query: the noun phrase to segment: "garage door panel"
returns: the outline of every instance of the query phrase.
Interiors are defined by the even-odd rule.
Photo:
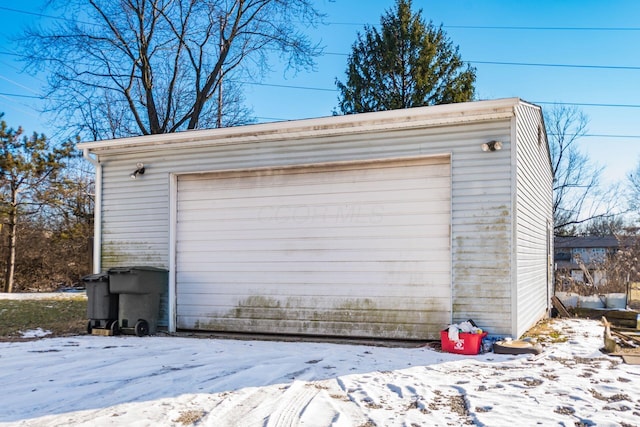
[[[177,323],[179,328],[247,332],[338,335],[349,318],[360,336],[414,339],[436,338],[439,330],[451,318],[450,247],[450,168],[448,156],[398,161],[376,162],[191,175],[178,177],[176,261]],[[418,326],[404,327],[415,321]]]
[[[388,188],[401,187],[405,184],[393,185],[393,183],[419,183],[424,177],[409,176],[403,168],[375,168],[367,170],[361,169],[349,171],[341,168],[341,174],[332,176],[326,173],[335,171],[338,167],[332,167],[320,173],[306,172],[301,168],[299,173],[284,169],[276,170],[272,173],[254,170],[241,173],[234,178],[224,178],[229,172],[203,174],[190,176],[183,186],[185,192],[185,199],[198,199],[189,195],[196,195],[201,189],[208,190],[214,190],[222,195],[229,194],[235,197],[235,190],[241,190],[249,196],[259,194],[262,190],[268,194],[273,192],[279,187],[289,187],[290,191],[305,194],[316,192],[324,192],[328,183],[332,187],[338,187],[345,184],[356,185],[359,190],[371,190],[367,185],[372,182],[383,187],[390,182]],[[444,164],[437,166],[430,166],[431,170],[429,180],[443,180],[441,186],[446,186],[446,179],[449,175],[449,164]],[[381,170],[386,176],[385,183],[381,183],[378,177]],[[222,188],[216,183],[211,183],[212,178],[221,184]],[[251,183],[245,178],[251,178]]]
[[[336,236],[335,241],[329,241],[322,236],[317,238],[306,238],[302,240],[293,238],[287,239],[280,239],[281,248],[275,252],[306,251],[360,251],[364,250],[385,252],[403,250],[403,251],[424,250],[423,243],[419,241],[421,234],[416,233],[405,238],[377,237],[354,239],[342,236],[339,240]],[[196,254],[206,250],[216,253],[216,258],[225,253],[236,252],[273,251],[273,242],[255,238],[247,239],[227,239],[223,242],[213,233],[203,233],[197,234],[194,232],[187,234],[191,240],[188,250]],[[437,236],[445,240],[449,235],[441,226],[431,228],[435,231],[430,236]],[[224,246],[225,250],[211,251],[210,241],[215,240]],[[428,250],[446,250],[447,245],[443,244],[438,247],[432,247]],[[422,236],[430,235],[425,232]],[[189,258],[184,260],[189,263]],[[187,253],[185,248],[183,253]]]
[[[446,299],[432,299],[418,304],[414,299],[391,298],[395,305],[380,306],[365,302],[353,301],[343,298],[333,298],[320,299],[315,302],[311,300],[306,301],[299,297],[293,297],[290,306],[275,305],[259,307],[254,305],[242,305],[246,302],[253,304],[250,300],[239,301],[225,300],[225,303],[238,305],[233,319],[288,320],[298,320],[302,318],[313,321],[330,318],[334,321],[345,322],[364,323],[372,317],[370,313],[375,312],[377,316],[387,318],[400,315],[395,308],[400,305],[406,307],[402,312],[402,323],[415,323],[425,319],[424,312],[442,311],[450,301]],[[209,316],[216,317],[224,317],[226,305],[211,306],[191,305],[184,305],[183,316],[197,316],[204,310],[209,310]]]
[[[190,282],[190,293],[179,293],[178,298],[180,304],[184,304],[204,306],[226,306],[259,294],[266,297],[280,298],[282,293],[279,287],[282,283],[275,280],[271,281],[259,281],[255,283],[239,283],[220,280],[212,289],[211,281],[196,281]],[[422,282],[417,280],[415,284],[402,286],[387,285],[383,287],[370,287],[366,282],[346,284],[333,282],[320,284],[326,293],[332,297],[351,298],[355,292],[366,292],[370,298],[387,297],[409,297],[414,300],[422,291],[425,286],[431,284],[428,295],[423,298],[448,298],[450,294],[449,290],[433,285],[447,279],[448,273],[437,273],[430,277],[428,282]],[[286,297],[318,297],[318,283],[297,283],[294,289],[290,291]],[[210,300],[201,298],[205,294],[211,296]]]
[[[430,168],[429,178],[450,177],[449,158],[441,157],[430,160],[424,159],[412,161],[404,159],[401,163],[405,166],[400,166],[399,162],[382,161],[369,163],[339,164],[317,166],[265,169],[261,169],[241,171],[226,171],[189,175],[182,180],[181,189],[186,192],[195,191],[196,194],[202,190],[224,191],[225,189],[242,190],[246,189],[250,191],[257,188],[293,187],[319,183],[330,184],[345,182],[370,182],[379,183],[381,172],[385,177],[384,181],[415,179],[407,173],[405,168],[421,167],[426,166]],[[340,170],[340,175],[335,175],[335,170]]]
[[[336,205],[335,201],[339,200],[338,206],[345,203],[349,205],[370,203],[374,205],[379,204],[381,200],[385,201],[385,206],[390,206],[390,202],[397,203],[423,201],[423,191],[419,189],[408,189],[401,187],[393,191],[380,191],[375,187],[366,192],[353,192],[345,190],[344,192],[330,192],[300,195],[296,194],[283,194],[270,196],[260,195],[253,197],[239,197],[224,199],[218,198],[211,200],[206,197],[217,196],[214,191],[203,192],[201,201],[196,200],[192,201],[193,206],[189,206],[189,203],[184,203],[185,208],[191,208],[205,210],[220,208],[234,209],[245,208],[255,209],[256,207],[287,206],[327,206]],[[449,200],[448,188],[433,188],[430,200]]]
[[[273,239],[279,240],[300,239],[303,232],[304,238],[329,239],[343,239],[362,238],[366,239],[377,238],[421,238],[430,239],[433,235],[431,231],[434,226],[441,226],[435,231],[439,236],[448,235],[448,223],[441,221],[446,214],[440,215],[427,215],[422,220],[435,221],[437,224],[421,225],[403,224],[394,226],[387,221],[377,221],[372,224],[365,222],[346,224],[300,224],[296,220],[286,225],[280,223],[274,224],[273,228],[267,228],[263,225],[259,228],[249,228],[236,223],[225,228],[211,230],[207,229],[211,225],[201,224],[199,233],[197,224],[193,224],[187,228],[185,236],[191,237],[194,241],[203,240],[210,242],[216,240],[226,240],[231,239],[271,241]],[[416,222],[412,216],[412,222]]]
[[[275,198],[287,202],[295,198],[308,199],[313,196],[322,196],[328,199],[340,196],[358,194],[364,200],[375,198],[375,193],[396,193],[400,189],[409,194],[415,191],[421,191],[424,187],[424,178],[407,180],[394,180],[375,183],[375,188],[371,187],[371,182],[365,182],[351,181],[331,184],[323,183],[298,184],[287,188],[286,196],[282,196],[282,187],[253,187],[242,191],[242,198],[238,198],[239,188],[225,188],[215,192],[217,197],[216,202],[228,204],[234,206],[236,202],[241,206],[252,199],[259,198],[268,202]],[[430,186],[434,189],[448,190],[449,184],[449,176],[430,177]],[[184,201],[199,203],[202,189],[195,188],[190,191],[185,190]],[[217,203],[211,203],[211,207]]]
[[[432,248],[429,250],[399,251],[393,254],[387,251],[367,251],[367,261],[362,261],[362,252],[358,250],[339,250],[309,251],[295,250],[279,252],[271,251],[231,251],[212,254],[207,258],[202,258],[200,253],[190,252],[195,260],[185,262],[184,267],[212,266],[205,271],[218,271],[215,266],[226,263],[236,264],[247,272],[247,262],[251,263],[250,270],[257,271],[266,263],[273,265],[279,265],[288,271],[306,270],[311,271],[323,270],[328,271],[365,271],[370,263],[374,263],[378,266],[375,270],[386,270],[409,271],[410,262],[428,260],[438,265],[443,270],[449,271],[442,265],[437,248]],[[293,262],[299,264],[292,267]],[[442,249],[447,250],[443,245]]]
[[[284,228],[297,228],[320,227],[326,229],[329,225],[336,228],[364,225],[395,226],[400,222],[406,226],[417,225],[423,225],[424,215],[433,215],[428,225],[447,224],[447,213],[443,213],[436,200],[432,199],[430,204],[416,205],[396,203],[392,206],[379,204],[341,205],[316,205],[304,204],[294,205],[264,206],[247,209],[202,209],[189,211],[181,220],[181,225],[185,232],[192,231],[197,231],[197,227],[204,227],[201,231],[215,231],[226,230],[231,226],[235,226],[240,229],[248,228],[254,230]],[[204,217],[211,221],[203,224]]]
[[[368,319],[364,322],[355,322],[350,320],[342,321],[329,320],[325,319],[300,321],[296,320],[241,318],[187,316],[179,320],[178,328],[191,328],[191,325],[197,325],[198,329],[225,332],[233,332],[250,330],[259,327],[282,334],[317,335],[344,336],[354,338],[384,337],[402,339],[407,336],[431,337],[427,339],[439,339],[439,332],[433,333],[442,328],[442,324],[446,324],[451,321],[450,317],[442,312],[433,311],[434,315],[428,319],[418,316],[414,324],[402,319],[378,316],[379,321]],[[388,326],[392,322],[395,326],[394,331],[390,331]]]
[[[250,261],[253,269],[258,268],[265,263],[278,264],[289,264],[293,262],[312,263],[333,262],[350,263],[343,268],[349,270],[359,267],[363,270],[366,263],[377,263],[380,268],[394,268],[398,269],[408,266],[407,262],[416,261],[428,261],[439,264],[443,270],[439,251],[448,249],[445,245],[437,246],[427,249],[399,248],[394,252],[384,249],[367,251],[367,258],[363,260],[362,248],[312,249],[299,244],[289,249],[277,251],[261,250],[253,250],[247,251],[235,250],[211,252],[209,258],[203,258],[200,251],[185,251],[184,255],[191,255],[192,260],[185,261],[185,266],[193,267],[199,265],[211,265],[210,271],[222,264],[231,263],[238,264]],[[302,267],[288,265],[284,268],[290,268],[294,271]],[[361,266],[353,263],[361,263]],[[314,265],[313,268],[320,267]]]
[[[279,291],[270,291],[273,295],[277,294],[285,296],[295,293],[302,286],[315,285],[319,287],[334,284],[344,287],[352,285],[367,286],[359,289],[365,296],[372,293],[383,294],[378,288],[390,287],[405,280],[404,286],[409,287],[409,281],[421,286],[420,292],[424,293],[424,288],[438,284],[437,279],[441,279],[449,272],[443,271],[435,271],[429,274],[419,271],[412,274],[405,274],[399,275],[392,272],[376,270],[372,271],[328,271],[324,274],[319,274],[315,271],[291,271],[245,272],[239,269],[235,271],[215,272],[208,274],[206,283],[222,284],[227,283],[236,283],[236,292],[262,292],[262,289],[255,289],[259,286],[266,288],[268,284],[276,283],[281,286]],[[193,283],[202,283],[198,277],[205,273],[192,273],[181,276],[183,280]],[[215,287],[210,286],[203,294],[214,293]],[[272,277],[265,279],[266,274]]]
[[[280,225],[296,227],[307,226],[318,226],[325,227],[329,225],[349,227],[355,225],[372,223],[376,225],[397,225],[398,217],[404,217],[403,223],[407,225],[415,225],[424,224],[421,220],[424,214],[443,215],[439,222],[447,222],[447,217],[442,212],[437,199],[433,198],[427,203],[423,202],[419,203],[405,199],[394,203],[390,200],[385,204],[379,202],[367,203],[358,203],[355,199],[348,202],[332,204],[319,204],[316,199],[314,203],[285,205],[278,205],[272,204],[260,206],[207,208],[202,206],[197,210],[183,212],[180,222],[186,231],[195,226],[202,226],[201,219],[204,214],[208,216],[213,220],[205,225],[207,230],[218,230],[234,224],[250,227],[254,229],[269,228]]]

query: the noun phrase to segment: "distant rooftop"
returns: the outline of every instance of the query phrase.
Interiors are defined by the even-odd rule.
[[[555,248],[614,248],[619,246],[619,240],[614,236],[569,236],[565,237],[555,237],[554,242]]]

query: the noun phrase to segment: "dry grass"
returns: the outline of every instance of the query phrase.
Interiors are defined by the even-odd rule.
[[[203,410],[190,410],[186,411],[180,412],[180,416],[176,419],[172,421],[179,423],[186,426],[189,425],[194,425],[198,423],[206,414]]]
[[[0,300],[0,341],[21,341],[26,339],[21,337],[21,332],[41,328],[52,332],[50,336],[68,336],[86,333],[87,321],[87,302],[86,298],[79,296],[75,298],[31,300]]]
[[[540,343],[558,343],[567,341],[567,336],[563,335],[560,330],[556,329],[554,326],[554,319],[544,319],[527,331],[523,336],[523,338],[531,338]]]
[[[640,282],[634,282],[630,284],[629,293],[629,300],[628,304],[630,308],[636,309],[640,309]]]

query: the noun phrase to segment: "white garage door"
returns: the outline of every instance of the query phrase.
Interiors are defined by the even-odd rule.
[[[434,157],[399,161],[384,161],[179,176],[177,189],[176,262],[177,328],[197,330],[414,339],[437,338],[439,330],[451,321],[450,222],[450,157]]]

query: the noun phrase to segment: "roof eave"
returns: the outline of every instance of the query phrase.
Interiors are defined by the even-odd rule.
[[[334,136],[402,129],[423,128],[467,123],[508,119],[514,116],[514,107],[522,101],[518,98],[503,99],[450,104],[368,113],[279,122],[274,122],[234,127],[186,131],[174,133],[142,136],[82,143],[78,144],[78,149],[92,151],[116,151],[122,149],[153,147],[164,145],[179,144],[183,147],[191,145],[221,145],[237,143],[251,143],[261,141]]]

